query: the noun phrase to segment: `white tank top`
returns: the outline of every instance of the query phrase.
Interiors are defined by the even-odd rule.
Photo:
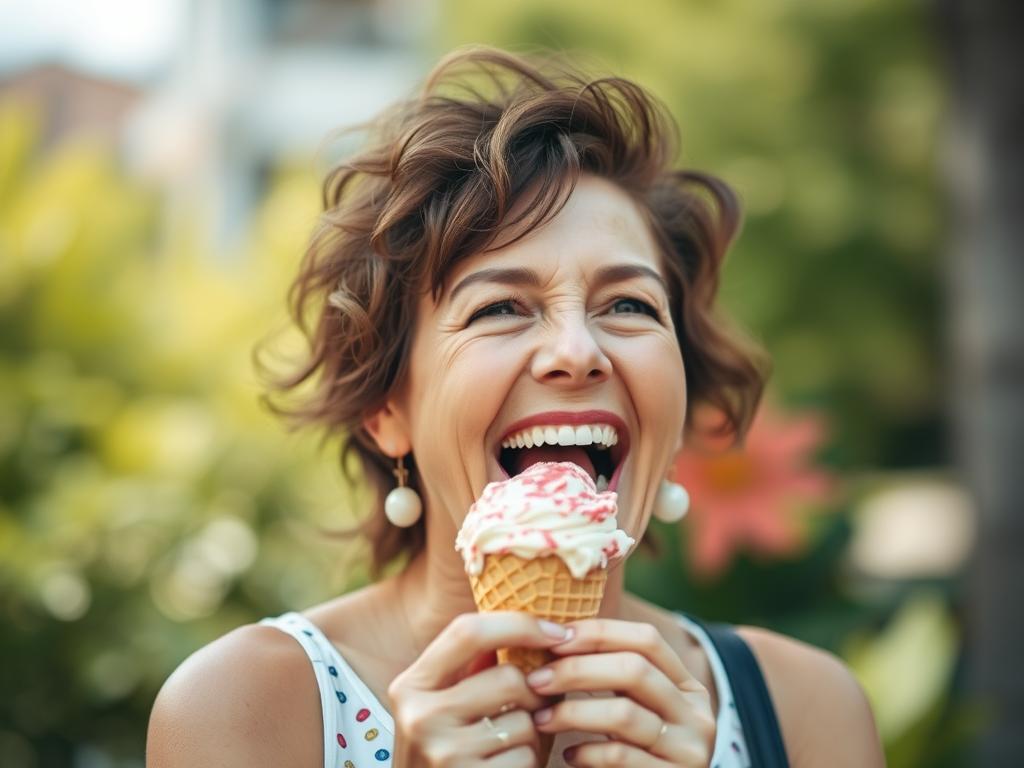
[[[299,642],[312,664],[319,688],[323,721],[324,768],[368,768],[391,765],[395,728],[391,715],[362,681],[320,629],[298,612],[288,612],[280,616],[264,618],[259,624],[275,627],[289,634]],[[710,768],[750,768],[751,764],[730,685],[720,658],[705,631],[685,616],[677,615],[682,626],[701,643],[710,662],[719,698],[716,739]]]

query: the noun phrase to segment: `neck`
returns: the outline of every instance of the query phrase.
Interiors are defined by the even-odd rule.
[[[448,519],[440,521],[428,518],[426,546],[395,579],[394,584],[397,594],[397,607],[402,610],[416,657],[458,614],[477,611],[461,555],[454,549],[455,529]],[[624,570],[622,561],[618,561],[609,572],[599,616],[610,618],[621,618],[624,587]]]

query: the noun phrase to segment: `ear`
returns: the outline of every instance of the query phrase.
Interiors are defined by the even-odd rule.
[[[388,401],[382,407],[368,415],[363,422],[364,427],[384,454],[392,458],[407,455],[411,449],[411,441],[404,421],[399,415],[392,402]]]

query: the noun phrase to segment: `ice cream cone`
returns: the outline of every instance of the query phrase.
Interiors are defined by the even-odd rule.
[[[608,571],[603,568],[594,568],[581,579],[574,578],[562,558],[551,556],[528,559],[512,554],[490,554],[485,557],[483,571],[478,575],[470,575],[470,583],[478,609],[482,611],[495,611],[512,610],[528,612],[535,617],[562,624],[598,615]],[[517,658],[528,659],[531,655],[517,655]],[[518,649],[532,651],[538,649]]]
[[[598,615],[611,559],[623,557],[635,541],[616,526],[616,492],[597,490],[594,478],[575,462],[541,462],[532,464],[511,478],[487,484],[478,500],[471,506],[456,537],[455,548],[462,554],[476,603],[480,611],[522,611],[544,620],[562,624]],[[550,662],[556,656],[540,648],[501,648],[497,653],[498,663],[512,663],[526,674]],[[540,734],[540,765],[546,766],[555,740],[552,735]]]
[[[486,555],[482,572],[477,576],[469,576],[476,604],[481,611],[499,611],[506,610],[525,611],[538,618],[562,624],[598,615],[608,571],[603,568],[594,568],[581,579],[575,579],[561,558],[554,556],[526,559],[510,554]],[[554,655],[544,649],[528,648],[502,648],[497,651],[498,663],[512,663],[525,675],[553,660]],[[539,765],[546,766],[553,744],[553,734],[541,734]]]

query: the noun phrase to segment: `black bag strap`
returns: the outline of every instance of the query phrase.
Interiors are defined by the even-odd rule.
[[[774,707],[758,662],[747,644],[735,631],[731,625],[718,623],[706,623],[686,612],[684,615],[707,632],[720,657],[730,684],[750,755],[753,768],[790,768]]]

